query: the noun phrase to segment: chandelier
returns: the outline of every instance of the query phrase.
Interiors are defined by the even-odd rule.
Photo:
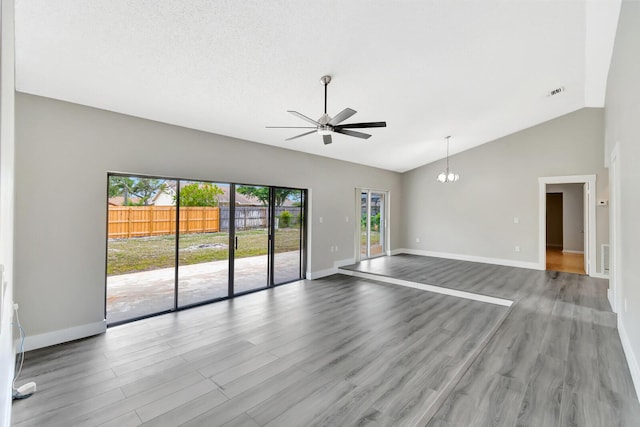
[[[444,183],[455,182],[459,179],[459,175],[450,171],[449,164],[449,140],[450,136],[447,136],[446,139],[447,148],[446,163],[446,171],[439,174],[437,178],[437,182]]]

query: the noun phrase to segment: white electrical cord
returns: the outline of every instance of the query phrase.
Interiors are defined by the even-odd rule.
[[[16,367],[12,384],[13,395],[13,399],[23,399],[28,397],[32,395],[35,390],[35,383],[33,383],[33,387],[26,387],[25,389],[29,390],[29,392],[24,393],[19,390],[26,386],[17,389],[15,385],[18,378],[21,374],[24,362],[24,347],[25,333],[23,328],[21,325],[18,312],[18,305],[14,305],[14,310],[17,323],[12,323],[17,326],[20,332],[20,339],[19,364],[16,360]],[[27,384],[30,385],[31,383]]]

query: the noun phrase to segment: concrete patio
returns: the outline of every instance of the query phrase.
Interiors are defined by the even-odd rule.
[[[163,268],[148,271],[111,276],[107,278],[107,320],[108,324],[169,310],[174,307],[175,268]],[[228,260],[182,266],[178,267],[178,308],[200,302],[228,296]],[[235,259],[235,292],[240,293],[251,290],[267,287],[268,260],[266,255]],[[299,250],[275,254],[274,282],[279,283],[287,282],[299,278],[300,258]]]

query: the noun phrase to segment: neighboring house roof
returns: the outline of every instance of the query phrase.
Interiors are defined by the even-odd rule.
[[[241,194],[236,192],[235,201],[236,206],[263,206],[262,202],[258,198]],[[228,205],[230,197],[229,196],[230,186],[221,187],[223,194],[219,196],[219,200],[220,204],[224,205]]]
[[[176,181],[170,181],[166,183],[164,191],[158,191],[151,199],[149,205],[160,206],[174,206],[175,204],[174,198],[176,194]]]
[[[112,206],[123,206],[124,204],[124,196],[114,196],[116,197],[112,197],[108,198],[108,204]],[[140,199],[138,197],[132,196],[128,198],[133,204],[138,203]]]

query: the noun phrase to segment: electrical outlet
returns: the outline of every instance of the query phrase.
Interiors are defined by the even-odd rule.
[[[520,252],[520,246],[515,246],[515,252]]]
[[[418,237],[416,237],[415,241],[417,242],[415,243],[420,243],[420,238]]]
[[[519,224],[519,217],[514,217],[513,219],[513,223],[515,224]]]
[[[346,216],[346,221],[348,224],[349,220],[349,216]]]
[[[323,223],[323,217],[319,217],[319,223]]]
[[[338,252],[338,247],[336,244],[335,248],[335,252]]]

